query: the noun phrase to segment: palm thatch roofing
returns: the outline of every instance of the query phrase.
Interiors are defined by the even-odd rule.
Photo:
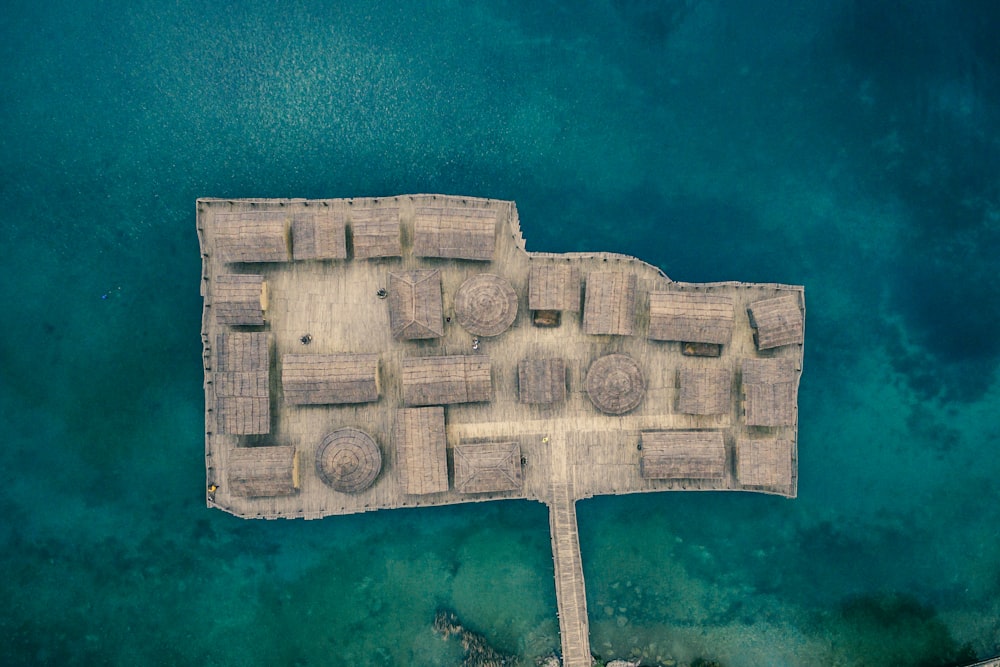
[[[654,340],[718,344],[728,344],[731,340],[734,323],[734,302],[731,297],[704,293],[693,293],[670,291],[651,291],[649,297],[649,323],[648,338]]]
[[[518,307],[518,297],[510,283],[503,278],[494,274],[482,273],[466,279],[456,292],[454,307],[455,316],[459,324],[470,333],[480,336],[496,336],[507,330],[516,319]]]
[[[284,262],[290,260],[288,225],[284,211],[244,211],[240,212],[220,212],[215,214],[214,233],[215,248],[223,262],[229,263],[244,262]]]
[[[419,495],[448,491],[448,479],[444,411],[443,407],[397,408],[394,429],[394,439],[402,484],[406,494]]]
[[[641,445],[640,472],[642,477],[648,479],[720,479],[724,477],[726,459],[724,439],[722,431],[677,430],[679,431],[644,431],[641,435]]]
[[[314,260],[347,259],[346,228],[343,212],[330,211],[323,206],[317,210],[308,212],[298,212],[293,215],[291,229],[293,260]]]
[[[372,208],[351,210],[350,223],[354,259],[364,259],[386,257],[398,257],[402,255],[401,232],[398,208]]]
[[[216,399],[215,405],[216,427],[220,433],[238,435],[265,434],[270,432],[269,354],[267,334],[262,332],[246,333],[217,333],[215,351],[215,367],[212,372],[212,382]]]
[[[581,298],[579,267],[564,263],[547,263],[543,264],[535,262],[531,266],[529,277],[529,310],[542,310],[578,312],[580,308]]]
[[[597,359],[589,368],[585,381],[587,393],[593,405],[606,414],[617,415],[626,413],[634,409],[642,402],[645,392],[644,378],[638,363],[631,357],[625,354],[611,354]]]
[[[521,360],[518,364],[518,381],[519,399],[521,403],[532,404],[550,404],[564,401],[566,396],[566,382],[567,378],[565,362],[562,358],[534,358]]]
[[[630,335],[634,334],[636,290],[637,279],[635,274],[621,271],[595,271],[588,274],[586,283],[583,328],[586,334],[597,335]]]
[[[441,283],[441,273],[438,269],[429,270],[425,269],[389,273],[388,296],[391,332],[396,340],[406,340],[436,338],[443,336],[444,328]]]
[[[351,404],[378,401],[379,393],[378,354],[341,354],[286,354],[282,356],[281,378],[285,402],[297,405],[338,404]]]
[[[745,402],[744,407],[746,423],[751,426],[787,426],[795,423],[796,409],[797,375],[794,363],[791,359],[744,359],[742,366],[742,384]]]
[[[319,477],[329,486],[335,490],[344,493],[358,493],[370,487],[378,476],[382,466],[381,452],[375,440],[365,432],[352,428],[342,428],[325,435],[316,453],[316,467]]]
[[[265,446],[263,447],[237,447],[229,451],[227,469],[228,490],[232,495],[242,497],[272,497],[292,495],[299,487],[299,458],[295,448],[291,446]]]
[[[679,388],[677,411],[684,414],[705,415],[725,414],[729,412],[732,402],[732,372],[727,368],[699,368],[680,368],[678,372]]]
[[[523,483],[523,476],[520,445],[516,442],[486,442],[482,443],[463,443],[454,448],[454,483],[456,491],[467,494],[521,490]]]
[[[485,355],[456,355],[450,356],[408,357],[403,359],[402,369],[403,397],[404,405],[411,406],[444,405],[449,404],[490,401],[492,396],[491,369],[489,357]]]
[[[751,303],[747,310],[751,326],[754,330],[754,339],[758,349],[763,350],[791,344],[799,344],[803,343],[804,321],[799,292]]]
[[[792,483],[792,444],[791,440],[775,439],[760,439],[738,438],[736,444],[736,475],[739,482],[745,486],[778,487],[790,487]]]
[[[214,299],[212,304],[218,324],[233,326],[260,326],[264,324],[264,311],[267,305],[266,283],[262,275],[224,274],[216,278],[214,288]]]
[[[418,257],[433,257],[488,261],[494,257],[497,216],[496,210],[477,208],[451,207],[425,207],[416,208],[414,222],[413,254]]]

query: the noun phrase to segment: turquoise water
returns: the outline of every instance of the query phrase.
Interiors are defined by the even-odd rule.
[[[605,0],[582,8],[555,2],[154,3],[7,2],[0,31],[0,216],[5,335],[1,338],[0,649],[3,664],[454,665],[460,649],[430,632],[435,608],[445,604],[500,648],[531,660],[559,646],[546,510],[529,502],[398,511],[309,522],[246,522],[204,507],[199,272],[193,205],[197,196],[337,197],[438,191],[517,200],[529,250],[606,250],[636,254],[679,280],[780,281],[807,285],[807,354],[800,396],[800,497],[794,501],[746,494],[665,494],[587,500],[578,505],[594,650],[606,659],[645,650],[647,663],[707,659],[730,665],[938,665],[1000,653],[1000,380],[1000,289],[1000,47],[994,2],[761,2]]]

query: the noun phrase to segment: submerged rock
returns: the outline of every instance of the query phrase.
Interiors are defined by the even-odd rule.
[[[518,657],[501,653],[488,644],[484,636],[468,629],[463,626],[455,613],[447,609],[440,609],[436,612],[433,626],[434,630],[446,640],[455,635],[460,639],[464,652],[462,667],[512,667],[518,664]]]

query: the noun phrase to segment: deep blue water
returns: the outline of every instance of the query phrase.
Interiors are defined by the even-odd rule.
[[[559,646],[546,513],[538,503],[508,503],[390,512],[309,522],[246,522],[204,507],[198,244],[193,221],[196,196],[335,197],[441,192],[517,200],[529,250],[610,250],[638,255],[679,280],[781,281],[807,286],[806,365],[800,393],[800,496],[795,501],[744,494],[663,494],[588,500],[578,505],[594,648],[604,659],[645,650],[648,663],[708,658],[729,665],[940,665],[1000,653],[1000,288],[1000,10],[995,2],[605,0],[584,5],[546,0],[491,2],[14,2],[0,24],[0,275],[5,327],[0,343],[0,513],[0,651],[3,664],[457,665],[460,651],[429,630],[435,607],[446,604],[499,647],[530,660]]]

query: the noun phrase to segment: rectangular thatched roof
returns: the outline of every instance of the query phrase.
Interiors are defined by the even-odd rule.
[[[736,475],[739,482],[743,485],[781,488],[790,486],[792,482],[792,444],[791,440],[771,439],[758,439],[738,438],[736,445]]]
[[[536,260],[531,266],[529,277],[529,310],[565,311],[576,312],[580,311],[581,296],[579,267],[566,263],[537,263],[542,260]]]
[[[218,324],[233,326],[259,326],[264,324],[264,311],[267,305],[266,284],[262,275],[224,274],[217,277],[214,283],[212,307]]]
[[[641,445],[640,472],[642,477],[648,479],[722,479],[725,474],[726,457],[723,433],[719,431],[705,431],[679,430],[677,431],[645,431],[641,433]]]
[[[523,482],[520,445],[516,442],[487,442],[485,443],[463,443],[454,448],[454,478],[455,488],[458,492],[468,494],[521,490]]]
[[[717,344],[728,344],[731,340],[734,323],[734,302],[731,297],[712,294],[669,291],[651,291],[649,297],[649,312],[650,316],[648,338],[655,340]]]
[[[406,494],[417,495],[443,492],[448,490],[448,479],[444,411],[443,407],[425,407],[423,408],[403,408],[396,411],[393,440],[395,444],[401,479]]]
[[[550,404],[564,401],[566,396],[566,384],[567,380],[565,362],[562,358],[535,358],[521,360],[518,364],[518,381],[519,399],[521,403],[534,404]]]
[[[443,336],[444,326],[441,281],[441,271],[424,269],[390,273],[388,284],[388,301],[392,336],[398,340],[406,340],[436,338]]]
[[[219,212],[214,214],[214,241],[215,248],[222,262],[230,263],[241,262],[282,262],[290,260],[288,225],[286,214],[282,211],[243,211],[241,212]]]
[[[222,433],[238,435],[270,433],[269,359],[268,340],[266,332],[250,333],[225,333],[217,335],[213,359],[212,382],[216,399],[215,408],[216,428]]]
[[[635,316],[636,290],[637,279],[635,274],[622,271],[595,271],[588,274],[586,284],[583,327],[586,334],[597,335],[607,334],[614,335],[630,335],[634,334]]]
[[[727,414],[730,410],[732,405],[732,372],[727,368],[700,368],[682,368],[678,369],[679,389],[677,409],[679,413],[701,415]]]
[[[378,401],[379,393],[378,354],[284,354],[282,358],[281,378],[285,401],[295,405],[314,404],[348,404]]]
[[[492,388],[489,357],[485,355],[456,355],[452,356],[406,357],[403,361],[402,375],[404,404],[408,406],[442,405],[460,403],[490,401],[492,396]]]
[[[400,228],[399,208],[387,208],[359,209],[350,211],[351,238],[353,245],[353,256],[357,259],[364,259],[384,257],[398,257],[402,255]]]
[[[747,309],[751,326],[754,330],[754,339],[758,349],[763,350],[791,344],[799,344],[803,343],[804,321],[799,293],[794,293],[752,303]]]
[[[744,409],[747,424],[751,426],[785,426],[794,424],[796,411],[797,375],[793,361],[789,359],[744,359],[742,367],[742,384],[745,402]]]
[[[299,462],[296,450],[291,446],[266,446],[264,447],[238,447],[229,451],[227,469],[228,491],[233,495],[241,497],[271,497],[292,495],[299,487]]]
[[[444,207],[418,207],[415,212],[414,225],[413,254],[418,257],[435,257],[487,261],[494,257],[497,216],[496,210],[486,209],[442,206]]]
[[[326,207],[316,206],[312,211],[294,213],[291,228],[293,259],[300,260],[347,259],[347,251],[344,213],[331,211]]]

